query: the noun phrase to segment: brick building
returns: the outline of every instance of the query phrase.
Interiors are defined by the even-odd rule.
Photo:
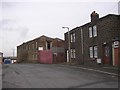
[[[91,15],[91,22],[89,22],[79,27],[77,27],[71,30],[70,33],[70,39],[71,57],[71,61],[76,63],[83,64],[93,64],[91,65],[97,64],[97,61],[101,61],[102,64],[114,65],[118,65],[118,52],[120,52],[120,51],[118,51],[120,47],[119,45],[120,39],[120,15],[109,14],[103,17],[99,18],[99,14],[97,14],[94,10]],[[66,57],[67,59],[68,45],[68,32],[66,32],[65,35],[65,47]],[[115,46],[115,42],[117,47],[113,47]]]
[[[38,62],[39,56],[39,51],[50,50],[52,50],[53,56],[56,52],[60,57],[60,54],[62,54],[61,58],[57,58],[56,64],[58,60],[59,63],[60,61],[63,62],[65,61],[64,54],[65,56],[64,51],[64,40],[63,40],[56,38],[52,38],[42,35],[44,36],[39,37],[35,39],[24,43],[18,46],[17,47],[17,56],[18,62],[23,62],[21,61],[28,62]]]

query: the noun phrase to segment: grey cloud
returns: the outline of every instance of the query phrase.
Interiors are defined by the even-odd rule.
[[[1,20],[0,23],[0,30],[8,32],[8,33],[11,32],[19,33],[20,35],[20,37],[25,37],[27,34],[29,30],[27,26],[21,25],[19,25],[15,20],[7,19],[3,19],[5,20]]]
[[[0,39],[2,39],[4,38],[0,36]]]
[[[16,2],[6,2],[2,1],[1,3],[2,5],[2,9],[5,9],[12,8],[14,3]]]
[[[21,38],[22,37],[26,37],[29,30],[28,28],[24,26],[25,27],[19,27],[18,30],[20,33]]]
[[[1,20],[1,22],[4,26],[4,24],[8,24],[14,22],[15,22],[15,21],[8,19],[3,19],[5,20]]]
[[[12,30],[13,28],[12,29],[13,25],[17,22],[15,20],[7,19],[2,19],[0,22],[0,30]]]

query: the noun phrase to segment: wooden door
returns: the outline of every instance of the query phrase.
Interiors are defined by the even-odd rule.
[[[110,47],[106,45],[107,46],[103,46],[103,64],[110,64]]]

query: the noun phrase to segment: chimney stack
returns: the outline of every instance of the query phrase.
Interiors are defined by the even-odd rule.
[[[91,22],[92,22],[96,23],[99,19],[99,14],[97,14],[94,10],[91,15]]]

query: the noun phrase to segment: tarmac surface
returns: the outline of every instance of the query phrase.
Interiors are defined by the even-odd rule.
[[[0,90],[2,89],[2,65],[0,63]]]
[[[79,65],[58,64],[11,64],[9,65],[3,65],[2,76],[2,88],[69,88],[107,88],[118,88],[119,86],[118,79],[119,79],[118,75],[118,71],[117,68],[111,67],[101,67],[103,66],[94,67]]]

